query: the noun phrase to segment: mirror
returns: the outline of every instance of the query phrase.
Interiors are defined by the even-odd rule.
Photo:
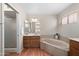
[[[24,27],[24,33],[27,34],[31,33],[36,34],[40,34],[40,23],[38,19],[36,18],[30,18],[32,19],[28,18],[30,19],[25,20]]]

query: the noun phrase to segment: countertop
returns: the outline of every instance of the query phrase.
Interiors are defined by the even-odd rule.
[[[73,40],[79,42],[79,38],[70,38],[70,40]]]
[[[40,36],[40,34],[24,34],[24,36]]]

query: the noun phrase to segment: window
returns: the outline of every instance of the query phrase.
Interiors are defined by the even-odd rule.
[[[66,16],[62,18],[62,24],[67,24],[67,17]]]
[[[71,14],[68,16],[63,17],[62,20],[62,24],[67,24],[70,23],[68,24],[73,23],[77,22],[77,13],[72,13],[74,14]]]
[[[69,23],[73,23],[77,22],[77,13],[76,13],[69,15]]]

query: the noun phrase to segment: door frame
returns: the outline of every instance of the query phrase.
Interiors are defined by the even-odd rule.
[[[2,15],[1,20],[2,25],[1,28],[1,32],[2,30],[1,35],[1,39],[2,37],[1,41],[2,43],[0,44],[2,44],[1,48],[2,46],[1,50],[1,52],[2,50],[1,55],[4,56],[4,7],[3,9],[4,5],[5,4],[1,3],[1,17]]]
[[[3,47],[3,56],[4,54],[4,49],[5,49],[4,45],[5,47],[4,43],[5,45],[4,40],[5,42],[4,35],[5,31],[4,30],[4,25],[5,27],[4,22],[4,4],[8,5],[9,7],[13,9],[16,13],[16,51],[18,54],[19,48],[19,43],[20,45],[19,40],[19,15],[20,15],[18,11],[12,6],[8,3],[2,3],[2,20],[3,24],[2,29],[3,29],[2,34],[3,32],[2,36],[4,36],[2,38],[3,42],[2,40],[3,44],[2,43]]]

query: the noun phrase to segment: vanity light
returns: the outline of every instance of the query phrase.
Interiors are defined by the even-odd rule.
[[[33,22],[37,22],[39,20],[37,18],[33,18],[32,21]]]
[[[28,23],[27,19],[26,21],[25,19],[25,23]]]
[[[25,27],[29,27],[29,25],[27,24],[25,24]]]

